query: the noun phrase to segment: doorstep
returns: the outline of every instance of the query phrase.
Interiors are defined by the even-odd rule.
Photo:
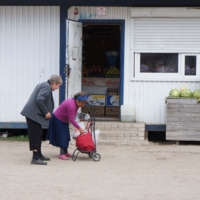
[[[125,145],[136,146],[149,145],[149,143],[146,137],[145,136],[145,123],[140,122],[126,123],[121,122],[117,121],[96,121],[95,124],[95,130],[100,130],[100,133],[98,137],[97,135],[97,144],[100,145]],[[72,143],[76,144],[75,143],[75,140],[74,142],[72,138]],[[73,128],[72,130],[71,128],[71,136],[72,134]]]

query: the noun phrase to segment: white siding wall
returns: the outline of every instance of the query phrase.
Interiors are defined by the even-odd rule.
[[[196,52],[200,52],[200,34],[199,36],[200,29],[200,18],[134,18],[133,22],[134,24],[134,51],[137,52],[177,52],[181,53]]]
[[[200,82],[180,82],[172,81],[168,82],[162,81],[164,82],[154,81],[135,81],[130,83],[130,91],[129,100],[128,104],[134,104],[136,107],[136,121],[144,122],[148,124],[165,124],[166,122],[166,109],[165,98],[169,95],[169,91],[172,89],[179,89],[183,86],[185,86],[193,91],[196,89],[200,89]]]
[[[24,117],[19,114],[35,86],[39,83],[45,81],[53,74],[59,74],[59,28],[60,22],[59,7],[51,7],[47,6],[43,7],[33,6],[0,6],[0,81],[0,122],[8,122],[25,121]],[[56,107],[58,104],[58,91],[54,93]]]
[[[125,7],[106,7],[106,16],[98,16],[96,12],[97,11],[97,7],[71,7],[68,11],[68,18],[71,19],[75,20],[80,19],[103,19],[101,20],[110,19],[126,19],[126,20],[130,19],[130,15],[131,10],[129,8]],[[74,8],[78,8],[78,15],[74,15]]]
[[[168,95],[170,90],[175,88],[180,89],[181,86],[185,86],[192,90],[200,88],[200,82],[178,81],[151,81],[143,80],[139,81],[133,80],[134,68],[134,52],[194,52],[200,52],[200,37],[198,34],[200,31],[200,20],[197,18],[198,12],[191,16],[191,11],[186,15],[188,9],[177,8],[173,8],[173,16],[168,19],[158,16],[158,13],[151,16],[154,11],[159,12],[154,8],[139,8],[139,15],[135,18],[131,17],[131,8],[122,7],[124,8],[107,7],[106,16],[104,17],[98,17],[96,14],[96,7],[78,7],[78,15],[74,17],[74,7],[70,7],[68,17],[75,20],[82,19],[124,19],[125,21],[124,71],[124,97],[123,95],[124,104],[134,104],[136,107],[136,120],[150,124],[166,124],[166,108],[165,99]],[[161,14],[165,15],[171,13],[170,8],[166,8],[165,13],[161,10]],[[132,10],[132,16],[137,9],[137,7]],[[142,13],[144,16],[141,17]]]

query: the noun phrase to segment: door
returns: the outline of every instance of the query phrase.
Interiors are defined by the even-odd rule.
[[[67,89],[66,93],[66,97],[69,98],[73,97],[74,94],[81,91],[82,67],[82,23],[74,21],[68,20],[66,20],[66,89]]]

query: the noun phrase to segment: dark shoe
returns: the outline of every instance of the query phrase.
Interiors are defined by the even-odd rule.
[[[47,165],[47,162],[43,162],[42,160],[38,159],[39,160],[32,159],[31,162],[31,164],[46,165]]]
[[[39,156],[39,159],[43,161],[50,161],[50,158],[46,157],[42,155],[43,156]]]

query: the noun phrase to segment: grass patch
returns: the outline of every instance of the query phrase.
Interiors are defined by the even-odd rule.
[[[20,135],[20,136],[6,137],[0,137],[0,140],[5,141],[28,141],[29,140],[28,136],[26,136]]]

